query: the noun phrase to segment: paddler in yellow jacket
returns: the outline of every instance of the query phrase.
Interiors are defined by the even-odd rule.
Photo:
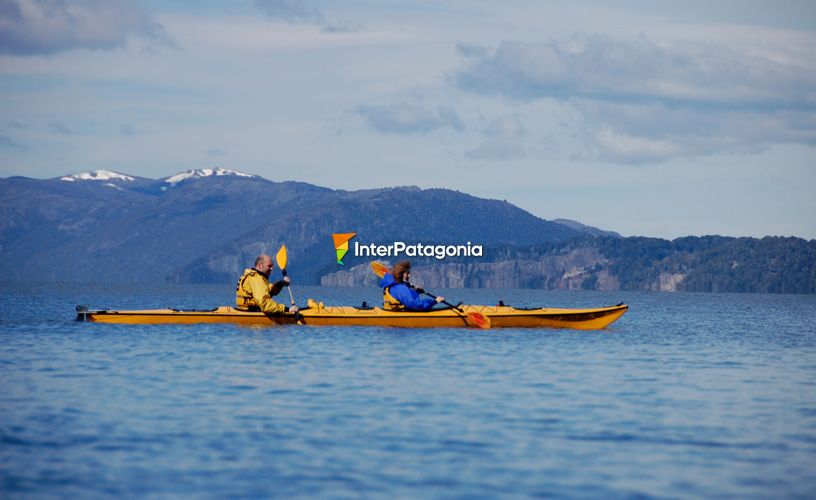
[[[260,311],[269,314],[278,314],[286,312],[298,313],[298,308],[295,304],[289,307],[274,301],[271,297],[280,293],[284,287],[289,285],[290,280],[287,275],[284,279],[273,284],[269,283],[268,278],[274,266],[272,259],[269,255],[261,254],[256,260],[254,268],[245,270],[238,282],[236,292],[236,308],[241,310]]]

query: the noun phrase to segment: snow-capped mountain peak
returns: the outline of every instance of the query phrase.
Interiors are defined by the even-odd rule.
[[[213,176],[227,176],[250,177],[257,177],[253,175],[238,171],[216,167],[217,168],[193,169],[189,170],[164,179],[164,182],[173,185],[177,184],[179,182],[189,179],[201,178]]]
[[[113,180],[132,181],[136,180],[132,177],[127,175],[104,169],[100,169],[92,172],[84,172],[61,177],[60,180],[64,181],[73,182],[82,180],[99,181],[109,181]]]

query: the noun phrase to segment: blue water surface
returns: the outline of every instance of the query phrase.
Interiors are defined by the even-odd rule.
[[[151,496],[331,498],[649,498],[813,498],[816,493],[816,296],[765,295],[567,292],[532,290],[441,290],[446,297],[471,303],[494,303],[499,299],[517,306],[589,307],[628,302],[631,311],[608,329],[594,332],[547,329],[406,329],[279,326],[254,328],[225,325],[106,325],[73,322],[77,303],[96,308],[212,307],[231,302],[230,286],[4,285],[0,284],[0,497],[60,497]],[[292,287],[299,301],[311,296],[330,304],[355,305],[380,299],[373,289]]]

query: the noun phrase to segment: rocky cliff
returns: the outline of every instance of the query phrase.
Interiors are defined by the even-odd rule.
[[[585,238],[531,248],[492,249],[488,254],[493,260],[486,262],[419,262],[414,266],[413,277],[416,282],[432,288],[480,287],[485,288],[533,288],[575,290],[616,290],[722,292],[816,293],[816,242],[793,238],[765,238],[687,237],[672,241],[644,238]],[[329,274],[320,279],[325,286],[373,285],[377,282],[366,265]]]

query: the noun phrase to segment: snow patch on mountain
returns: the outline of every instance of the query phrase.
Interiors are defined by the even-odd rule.
[[[216,167],[217,168],[193,169],[189,170],[164,179],[164,182],[173,185],[185,180],[215,176],[230,176],[247,177],[251,178],[257,176],[238,171]]]
[[[60,180],[70,182],[74,182],[80,180],[103,181],[119,180],[128,181],[134,181],[135,179],[130,176],[105,169],[102,169],[91,172],[84,172],[61,177]]]

